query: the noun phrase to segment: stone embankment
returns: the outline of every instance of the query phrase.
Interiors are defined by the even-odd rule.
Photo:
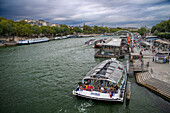
[[[140,72],[142,73],[136,73],[136,77],[137,83],[142,85],[146,87],[160,95],[164,98],[168,100],[169,102],[170,100],[170,84],[160,80],[151,75],[150,72],[142,72],[144,73]]]

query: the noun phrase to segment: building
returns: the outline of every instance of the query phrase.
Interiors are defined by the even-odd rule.
[[[51,24],[51,26],[57,27],[61,27],[60,26],[59,24]]]
[[[138,31],[138,28],[132,27],[126,27],[122,29],[126,29],[130,31]]]
[[[42,26],[49,26],[53,25],[49,22],[47,22],[43,20],[34,20],[24,19],[24,21],[25,21],[29,24],[33,26],[33,25]]]

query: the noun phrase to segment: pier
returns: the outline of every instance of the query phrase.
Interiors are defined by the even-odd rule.
[[[150,51],[152,50],[143,51],[143,59],[141,60],[137,59],[140,57],[139,54],[139,49],[135,48],[134,49],[134,53],[131,53],[131,59],[133,63],[133,65],[129,69],[135,73],[136,81],[139,84],[145,87],[169,101],[170,101],[170,69],[169,71],[170,64],[168,63],[157,63],[153,61],[154,54]]]

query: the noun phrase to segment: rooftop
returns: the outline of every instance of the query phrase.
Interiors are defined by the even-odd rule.
[[[113,39],[109,42],[105,44],[102,45],[106,46],[117,46],[117,47],[121,46],[121,43],[122,39],[116,38]]]
[[[123,65],[118,61],[114,59],[110,59],[112,60],[108,60],[104,61],[91,70],[84,79],[98,79],[111,81],[115,83],[116,83],[121,79],[123,70],[122,70],[123,68]],[[121,68],[122,68],[122,69],[118,69]]]

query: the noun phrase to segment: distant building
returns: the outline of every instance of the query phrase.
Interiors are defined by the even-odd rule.
[[[126,29],[130,31],[138,31],[138,28],[132,27],[125,27],[122,29]]]
[[[29,24],[33,26],[33,25],[42,26],[51,26],[53,25],[49,22],[47,22],[43,20],[34,20],[24,19],[24,21],[25,21]],[[56,25],[57,26],[60,24]]]
[[[61,27],[60,26],[59,24],[51,24],[51,26],[57,27]]]

